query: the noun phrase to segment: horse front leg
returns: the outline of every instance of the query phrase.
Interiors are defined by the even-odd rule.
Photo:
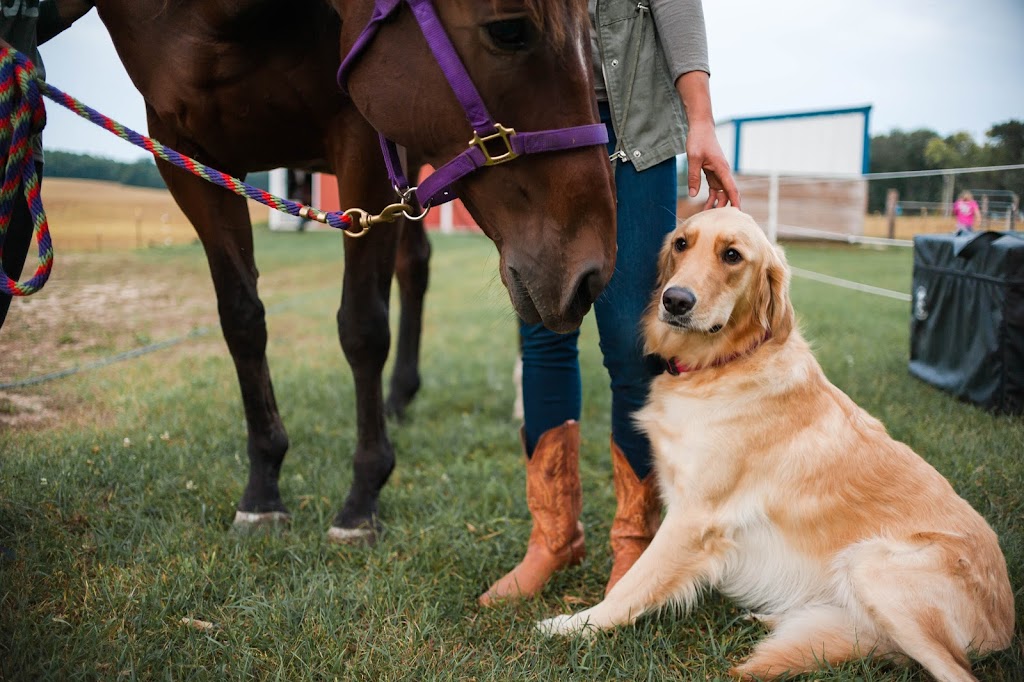
[[[399,229],[398,222],[375,225],[361,238],[345,237],[345,265],[342,297],[337,319],[340,344],[353,373],[356,394],[357,440],[353,461],[353,481],[343,506],[334,519],[327,537],[334,542],[374,544],[381,528],[378,518],[378,498],[395,465],[395,455],[386,430],[382,381],[383,369],[390,347],[389,312],[390,287],[394,272]],[[335,158],[335,169],[339,182],[339,195],[342,206],[363,208],[376,214],[396,199],[380,156],[375,132],[360,118],[344,125],[345,137]]]
[[[431,249],[423,223],[419,221],[406,220],[399,241],[396,268],[396,279],[398,283],[401,309],[399,323],[397,350],[390,380],[389,396],[386,405],[387,414],[402,419],[408,406],[420,388],[419,358],[422,329],[424,299],[428,286]]]
[[[246,203],[243,198],[160,160],[159,170],[176,201],[196,229],[205,250],[216,294],[221,328],[236,369],[247,426],[248,481],[237,509],[234,523],[236,527],[247,528],[288,521],[290,515],[281,498],[278,482],[281,468],[289,443],[275,400],[266,355],[267,333],[264,308],[257,294],[257,271],[254,260],[252,230]],[[150,129],[154,136],[174,147],[201,158],[203,153],[186,139],[182,139],[167,128],[150,111]]]
[[[345,238],[345,272],[341,305],[337,316],[339,340],[353,373],[356,394],[357,442],[353,460],[353,480],[344,506],[334,519],[328,539],[343,543],[375,543],[380,529],[378,518],[378,496],[395,466],[395,454],[386,432],[382,383],[383,368],[389,349],[388,301],[393,270],[397,228],[392,225],[377,225],[361,239]]]

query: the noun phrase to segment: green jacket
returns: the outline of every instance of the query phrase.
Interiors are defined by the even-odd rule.
[[[641,171],[685,151],[686,119],[675,85],[676,78],[689,71],[700,70],[708,72],[707,45],[702,8],[699,0],[590,0],[599,60],[618,144],[619,159],[631,161],[637,170]]]

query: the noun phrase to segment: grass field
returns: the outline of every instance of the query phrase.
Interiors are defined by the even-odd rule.
[[[166,190],[126,186],[109,182],[46,177],[42,185],[42,196],[51,231],[58,248],[67,251],[103,252],[186,244],[196,241],[196,233]],[[253,222],[266,222],[268,209],[255,202],[248,202]]]
[[[18,301],[0,338],[0,383],[66,367],[199,329],[199,336],[169,349],[33,387],[0,393],[0,679],[568,680],[645,679],[718,680],[765,632],[728,601],[712,595],[689,615],[665,613],[591,640],[546,640],[532,629],[536,619],[597,603],[609,568],[607,536],[614,505],[607,448],[609,395],[591,318],[584,325],[581,350],[585,381],[582,466],[589,558],[579,567],[559,574],[537,601],[483,610],[474,601],[481,590],[519,560],[529,532],[510,377],[515,350],[513,315],[497,276],[494,247],[478,235],[436,236],[423,354],[423,388],[406,422],[391,427],[399,464],[380,501],[385,535],[373,549],[339,547],[325,542],[325,533],[347,487],[355,435],[352,381],[336,341],[334,321],[341,271],[340,239],[331,233],[281,234],[258,230],[256,246],[263,295],[269,311],[269,353],[276,393],[292,443],[282,478],[283,493],[295,516],[290,530],[274,535],[238,536],[229,527],[245,476],[244,426],[233,368],[216,325],[216,311],[201,249],[193,244],[130,252],[59,255],[53,281],[35,300]],[[796,279],[792,296],[804,329],[830,378],[938,468],[999,532],[1020,607],[1024,573],[1024,421],[980,412],[912,379],[906,371],[909,304]],[[907,250],[861,250],[848,247],[792,246],[787,251],[793,265],[909,292],[911,256]],[[900,681],[926,679],[920,670],[867,661],[806,677],[815,680]],[[974,664],[980,680],[1024,680],[1020,625],[1013,648]],[[182,625],[182,617],[214,622],[211,631]]]

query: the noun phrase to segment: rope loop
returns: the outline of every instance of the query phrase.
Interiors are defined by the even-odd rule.
[[[44,106],[34,64],[23,54],[7,47],[0,47],[0,158],[4,158],[3,183],[0,187],[0,293],[12,296],[27,296],[41,289],[49,277],[53,263],[53,251],[47,220],[43,208],[33,149],[33,138],[42,131],[46,118]],[[34,275],[23,283],[16,282],[3,271],[2,264],[3,246],[16,204],[23,197],[28,206],[38,247],[39,263]]]

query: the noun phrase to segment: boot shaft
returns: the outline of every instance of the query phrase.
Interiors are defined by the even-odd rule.
[[[570,543],[577,534],[577,524],[582,508],[582,493],[579,472],[579,456],[580,436],[578,422],[572,420],[543,433],[526,464],[526,493],[527,505],[534,519],[533,535],[539,535],[552,551],[556,552]]]

